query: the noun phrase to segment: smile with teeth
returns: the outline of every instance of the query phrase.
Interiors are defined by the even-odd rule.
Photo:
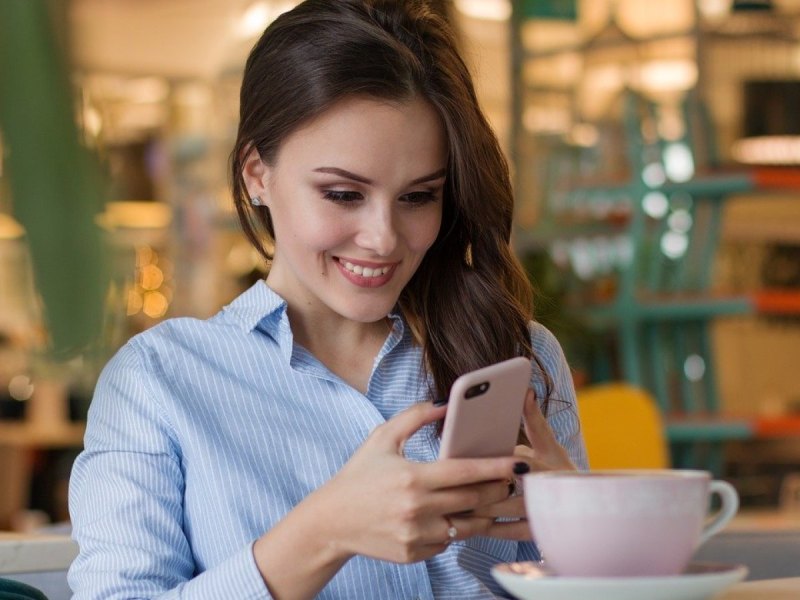
[[[341,264],[350,272],[363,277],[379,277],[388,273],[391,267],[388,266],[372,268],[368,267],[363,267],[360,265],[355,265],[348,261],[340,261]]]

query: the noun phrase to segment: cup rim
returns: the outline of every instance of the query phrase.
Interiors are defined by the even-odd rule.
[[[591,470],[567,470],[542,471],[525,474],[523,479],[577,479],[590,480],[595,478],[599,480],[619,479],[698,479],[711,480],[712,476],[709,471],[698,469],[601,469]]]

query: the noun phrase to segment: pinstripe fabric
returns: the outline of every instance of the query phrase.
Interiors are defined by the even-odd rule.
[[[374,427],[412,403],[428,399],[427,380],[420,363],[421,354],[399,316],[393,315],[394,327],[375,361],[366,396],[348,386],[293,341],[283,301],[261,281],[207,321],[184,318],[167,321],[131,339],[106,366],[98,382],[90,411],[84,450],[75,463],[70,484],[70,506],[74,535],[81,550],[68,575],[76,599],[123,598],[261,599],[269,597],[252,557],[252,542],[289,512],[303,497],[335,475]],[[358,556],[347,563],[318,597],[345,599],[374,598],[490,598],[503,594],[487,572],[494,563],[536,557],[533,545],[478,538],[451,545],[447,551],[428,561],[404,566]],[[561,350],[551,334],[538,325],[531,326],[534,346],[555,382],[555,393],[565,400],[550,422],[577,465],[586,466],[585,454],[578,430],[571,380]],[[431,424],[414,434],[404,448],[409,460],[430,461],[438,455],[438,440]],[[538,396],[543,396],[542,381],[535,380]]]

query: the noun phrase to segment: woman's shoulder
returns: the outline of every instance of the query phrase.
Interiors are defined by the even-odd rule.
[[[157,347],[162,345],[183,344],[190,340],[200,341],[204,340],[208,341],[230,337],[234,337],[243,330],[230,320],[224,310],[208,318],[202,318],[187,316],[174,317],[166,319],[141,332],[134,335],[129,339],[129,343],[139,347]]]
[[[105,372],[134,367],[140,368],[143,363],[148,363],[159,356],[174,356],[176,352],[186,352],[188,339],[200,335],[203,331],[207,334],[209,328],[205,320],[182,317],[176,317],[165,320],[133,335],[116,350],[104,369]]]
[[[129,343],[139,347],[154,348],[176,344],[184,348],[192,347],[196,344],[208,345],[210,343],[233,342],[246,339],[256,326],[262,326],[265,332],[275,334],[286,303],[266,285],[264,281],[259,281],[236,297],[214,314],[205,318],[189,316],[178,316],[166,319],[130,338]]]
[[[168,318],[154,325],[147,329],[136,334],[130,338],[131,342],[141,345],[148,345],[165,338],[180,337],[195,334],[201,334],[209,332],[218,327],[218,316],[216,316],[206,319],[185,316]]]
[[[572,387],[572,373],[561,345],[555,335],[546,327],[540,323],[532,321],[529,325],[532,349],[536,360],[533,379],[535,384],[543,385],[542,391],[537,388],[537,393],[544,393],[544,389],[548,387],[545,382],[549,380],[553,386],[553,397],[565,398],[573,396]]]
[[[240,329],[228,322],[218,314],[210,318],[176,317],[167,319],[147,329],[132,336],[118,348],[108,362],[104,371],[113,372],[120,369],[145,369],[151,372],[171,371],[170,366],[210,358],[211,354],[218,353],[223,348],[232,350],[246,344],[246,334]]]
[[[529,328],[531,344],[534,352],[541,360],[561,361],[563,356],[563,351],[560,343],[554,334],[546,327],[542,324],[536,321],[529,321]]]

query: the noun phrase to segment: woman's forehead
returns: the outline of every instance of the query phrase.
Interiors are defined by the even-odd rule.
[[[351,167],[363,168],[372,166],[375,171],[402,165],[411,171],[416,171],[417,177],[442,169],[447,163],[447,141],[444,126],[438,113],[430,103],[418,97],[405,101],[392,101],[359,96],[354,96],[343,99],[288,135],[280,146],[277,163],[289,160],[339,166],[346,169],[349,162]]]

